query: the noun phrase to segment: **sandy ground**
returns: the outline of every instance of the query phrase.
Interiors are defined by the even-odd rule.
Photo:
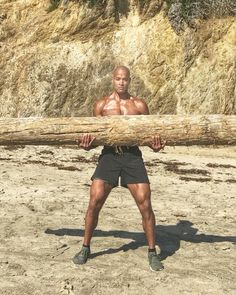
[[[235,199],[236,195],[236,147],[205,148],[201,147],[167,147],[164,152],[156,154],[147,148],[143,148],[143,154],[151,180],[152,201],[157,223],[156,229],[157,241],[165,269],[156,273],[150,271],[147,260],[147,249],[139,212],[127,189],[117,188],[113,190],[101,213],[98,227],[92,241],[92,256],[86,265],[78,267],[74,266],[71,259],[81,246],[84,226],[84,216],[87,208],[90,177],[95,167],[100,148],[87,152],[73,148],[18,146],[20,147],[0,147],[0,295],[27,294],[32,295],[83,294],[160,294],[176,295],[195,294],[236,294],[236,254],[235,250],[236,244]]]

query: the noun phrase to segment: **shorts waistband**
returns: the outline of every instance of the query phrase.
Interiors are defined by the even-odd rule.
[[[140,151],[138,147],[139,146],[104,146],[104,148],[103,152],[105,153],[109,152],[115,154],[122,155],[124,153],[139,153]]]

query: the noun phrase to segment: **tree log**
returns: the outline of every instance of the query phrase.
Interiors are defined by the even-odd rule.
[[[190,116],[170,115],[134,115],[132,116],[86,117],[54,118],[0,118],[0,145],[67,145],[76,144],[75,140],[85,133],[89,133],[97,138],[94,142],[94,146],[105,145],[128,145],[126,146],[138,145],[142,146],[150,143],[152,136],[159,135],[162,139],[167,141],[167,145],[173,146],[178,145],[210,145],[214,144],[219,145],[236,145],[236,116],[232,115],[194,115]]]

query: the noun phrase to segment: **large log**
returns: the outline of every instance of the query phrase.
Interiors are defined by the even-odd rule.
[[[160,135],[162,139],[167,140],[167,145],[208,145],[213,144],[236,145],[236,116],[218,115],[195,115],[191,116],[169,115],[135,115],[133,116],[86,117],[54,118],[0,118],[0,145],[66,145],[75,144],[76,139],[84,133],[89,133],[96,137],[94,145],[148,145],[153,135]]]

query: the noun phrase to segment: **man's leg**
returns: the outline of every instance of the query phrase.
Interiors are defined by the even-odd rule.
[[[98,223],[98,221],[99,213],[113,187],[113,186],[100,179],[94,179],[91,186],[90,191],[90,199],[85,219],[85,231],[83,245],[81,251],[74,256],[73,261],[76,264],[82,264],[86,263],[90,253],[90,243],[93,233],[93,232],[96,227]]]
[[[92,183],[90,190],[90,199],[85,219],[85,229],[84,240],[83,244],[89,247],[92,236],[94,230],[97,226],[98,222],[99,213],[107,198],[113,187],[113,186],[100,179],[94,179]]]
[[[149,248],[151,249],[155,248],[155,217],[152,209],[150,196],[151,197],[150,185],[147,183],[142,183],[140,184],[127,184],[128,188],[133,196],[142,216],[142,220],[143,228],[145,232]]]
[[[159,260],[155,250],[155,218],[151,203],[151,194],[150,187],[149,183],[139,183],[137,184],[129,184],[127,185],[129,190],[134,198],[142,216],[142,220],[143,228],[145,232],[149,249],[149,253],[148,253],[151,270],[159,270],[163,269],[163,266]]]

